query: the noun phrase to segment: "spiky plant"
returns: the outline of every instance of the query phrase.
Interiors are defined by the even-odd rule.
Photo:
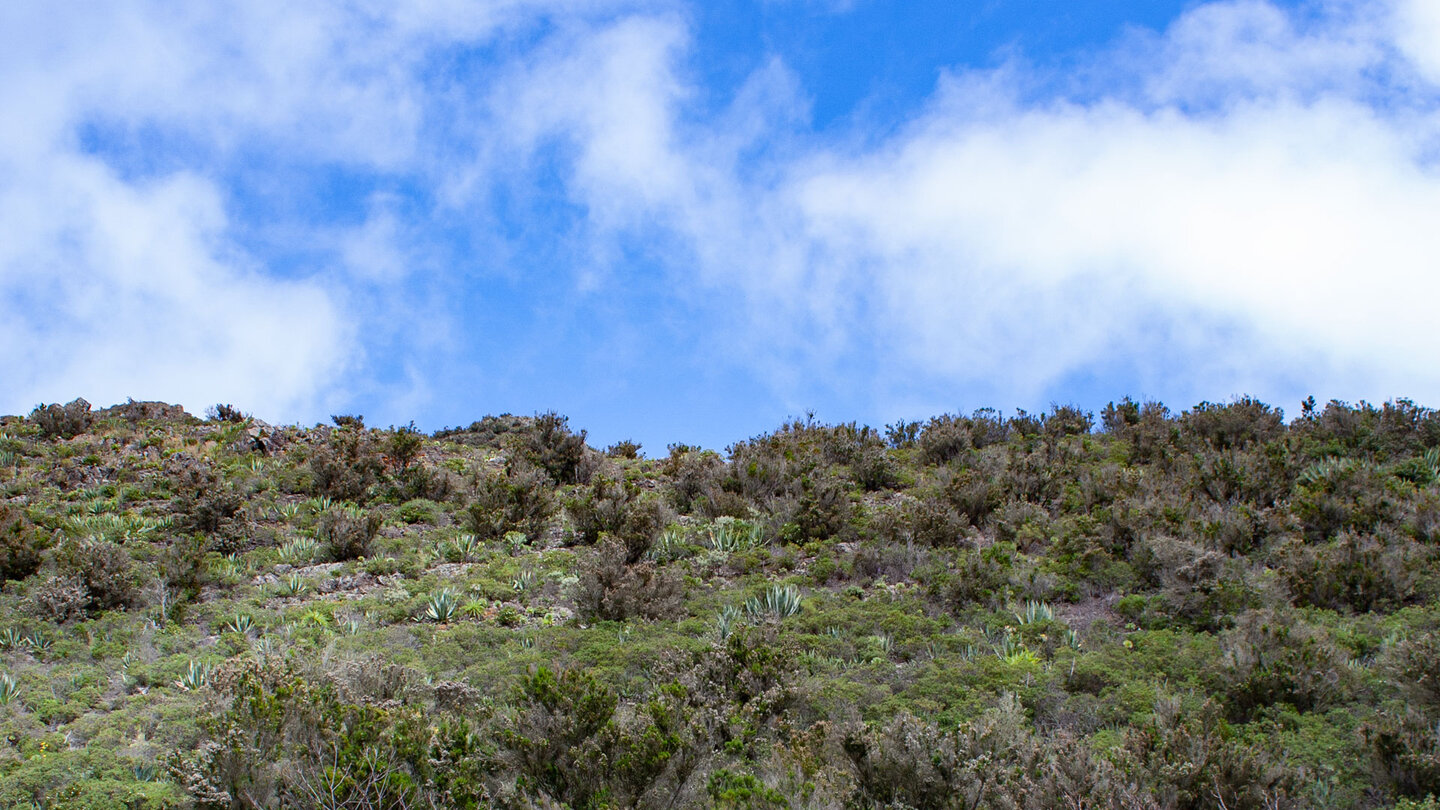
[[[254,620],[249,614],[238,613],[224,626],[229,631],[241,634],[248,634],[254,627]]]
[[[11,674],[7,672],[5,673],[0,673],[0,706],[7,705],[16,699],[19,695],[19,688],[17,682]]]
[[[298,574],[291,574],[286,580],[281,583],[280,591],[281,596],[294,597],[298,597],[306,593],[309,588],[307,581]]]
[[[711,548],[719,552],[728,553],[742,552],[764,545],[764,535],[761,527],[731,518],[719,518],[707,531],[707,540]]]
[[[802,611],[801,595],[794,586],[771,585],[761,596],[748,598],[744,608],[752,621],[761,621],[768,618],[783,619],[796,615]]]
[[[459,608],[459,600],[455,593],[448,588],[444,588],[432,593],[426,600],[422,618],[427,621],[439,623],[449,622],[457,615]]]
[[[442,553],[448,561],[467,563],[475,562],[483,549],[483,544],[475,535],[466,533],[459,535],[444,545]]]
[[[1013,613],[1022,626],[1036,623],[1053,621],[1054,617],[1053,608],[1047,603],[1028,599],[1022,609]]]
[[[15,650],[22,649],[28,646],[28,638],[18,630],[14,628],[7,628],[0,632],[0,650]]]
[[[314,539],[303,537],[298,537],[284,543],[279,549],[279,554],[283,562],[293,565],[306,565],[313,562],[318,546]]]
[[[666,529],[646,553],[646,558],[651,561],[663,564],[682,558],[686,553],[686,534],[682,528],[675,526],[671,526]]]
[[[174,684],[183,691],[196,691],[207,685],[214,670],[214,667],[199,661],[191,660],[188,664],[186,670]]]
[[[537,576],[533,570],[527,569],[522,571],[512,582],[512,590],[522,594],[533,589],[538,580]]]

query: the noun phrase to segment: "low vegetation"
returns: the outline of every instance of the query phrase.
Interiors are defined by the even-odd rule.
[[[131,402],[98,411],[82,400],[0,419],[0,806],[27,808],[876,808],[1424,808],[1440,796],[1440,414],[1404,400],[1382,405],[1304,402],[1296,419],[1249,398],[1173,412],[1158,403],[1114,402],[1097,416],[1070,407],[1006,416],[990,409],[877,428],[801,419],[718,452],[680,444],[651,459],[631,440],[597,451],[561,415],[495,416],[428,436],[411,427],[375,429],[353,414],[313,428],[268,425],[226,404],[198,419],[171,405]]]

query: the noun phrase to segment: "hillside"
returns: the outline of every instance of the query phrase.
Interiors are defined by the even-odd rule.
[[[0,420],[0,806],[58,808],[440,807],[1003,808],[1430,808],[1440,789],[1440,585],[1440,414],[1402,400],[1381,406],[1305,403],[1297,419],[1249,398],[1173,412],[1156,403],[1116,402],[1097,417],[1063,406],[1041,415],[984,411],[875,428],[799,420],[717,452],[677,444],[646,459],[631,442],[597,450],[560,415],[493,416],[430,436],[343,416],[317,427],[270,426],[225,405],[202,419],[161,403],[51,405]]]

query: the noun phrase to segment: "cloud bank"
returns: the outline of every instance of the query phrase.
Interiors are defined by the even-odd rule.
[[[40,4],[13,3],[0,13],[0,100],[11,113],[0,127],[0,337],[6,411],[80,394],[97,401],[156,396],[196,406],[231,400],[276,419],[314,419],[374,386],[383,365],[398,382],[380,398],[416,409],[449,389],[414,354],[463,351],[477,339],[454,293],[468,283],[449,263],[458,233],[524,294],[546,270],[523,263],[537,235],[517,228],[515,211],[562,210],[569,284],[580,297],[624,290],[637,257],[693,319],[695,367],[712,358],[765,380],[787,408],[835,395],[864,419],[980,403],[1031,406],[1090,387],[1188,402],[1250,392],[1281,403],[1306,395],[1440,402],[1439,333],[1428,310],[1440,296],[1440,9],[1422,0],[1282,6],[1256,0],[1199,4],[1162,32],[1133,31],[1107,48],[1056,66],[1016,57],[997,69],[947,68],[928,100],[884,132],[810,126],[805,81],[778,54],[762,55],[737,91],[707,87],[693,61],[699,32],[683,4],[530,2],[314,5],[259,3],[179,13],[167,5],[132,1],[60,26]],[[328,221],[306,208],[329,176],[364,179],[357,209]]]

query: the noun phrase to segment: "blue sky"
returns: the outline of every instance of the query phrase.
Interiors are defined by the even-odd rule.
[[[52,3],[10,2],[0,15],[0,412],[26,412],[39,401],[165,399],[198,411],[225,401],[273,422],[316,423],[335,413],[363,413],[371,424],[457,425],[490,413],[560,410],[601,446],[628,436],[655,453],[675,441],[722,447],[813,409],[822,420],[877,424],[947,412],[1156,397],[1176,408],[1250,393],[1294,411],[1302,397],[1440,402],[1440,334],[1431,311],[1440,296],[1440,6],[1426,0],[1275,2],[994,2],[531,0],[311,3],[173,4],[134,0],[57,13]]]

